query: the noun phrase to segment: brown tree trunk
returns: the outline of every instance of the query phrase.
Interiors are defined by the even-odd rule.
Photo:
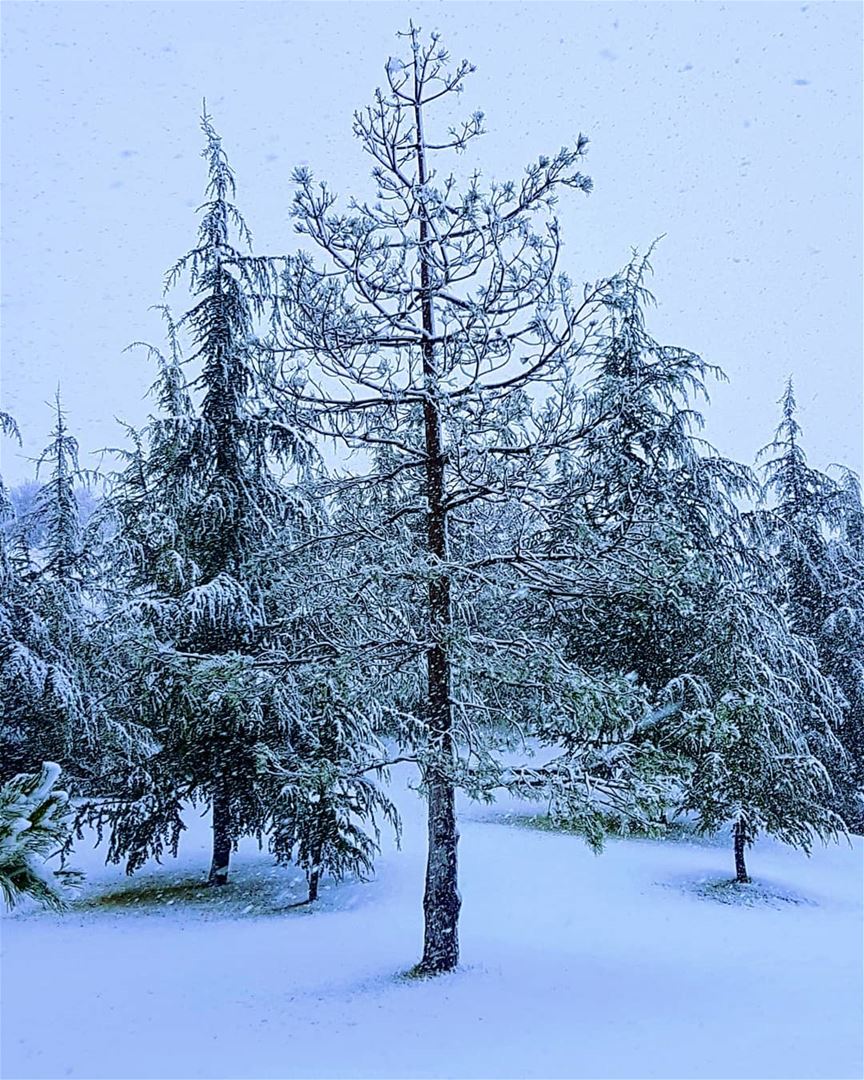
[[[428,250],[429,226],[421,203],[419,230],[419,255],[422,301],[424,386],[427,393],[423,407],[426,460],[425,481],[427,504],[427,543],[432,566],[428,588],[427,632],[428,630],[426,720],[431,760],[425,775],[428,807],[428,848],[424,900],[424,950],[418,973],[436,974],[453,970],[459,963],[458,920],[461,902],[458,890],[458,834],[455,807],[455,789],[452,777],[454,750],[452,734],[451,672],[448,650],[452,619],[449,576],[445,565],[449,554],[444,451],[437,368],[433,341],[435,329]],[[424,186],[427,179],[419,84],[415,83],[415,111],[419,184]]]
[[[227,885],[228,880],[231,850],[230,819],[230,803],[228,793],[220,783],[214,790],[212,798],[212,858],[208,884],[215,886]]]
[[[745,850],[747,843],[747,836],[746,829],[742,821],[738,819],[735,824],[734,829],[734,849],[736,876],[736,881],[740,883],[749,883],[750,879],[747,872],[745,860]]]

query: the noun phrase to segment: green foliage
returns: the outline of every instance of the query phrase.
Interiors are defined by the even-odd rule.
[[[46,859],[61,852],[68,839],[70,823],[70,810],[66,792],[54,789],[61,772],[55,763],[45,762],[38,773],[19,774],[0,786],[0,890],[8,907],[13,907],[24,898],[30,898],[47,907],[61,909],[65,903],[58,884],[75,882],[77,876],[70,871],[56,871],[50,877],[44,866]]]
[[[781,612],[757,592],[729,589],[722,597],[709,626],[705,646],[698,658],[698,682],[681,688],[682,696],[690,695],[697,707],[685,715],[683,749],[693,766],[683,807],[696,812],[702,828],[711,832],[731,822],[741,822],[750,843],[762,831],[808,852],[814,836],[833,840],[844,824],[830,808],[832,787],[825,764],[836,746],[831,727],[839,712],[839,702],[832,686],[820,671],[815,652],[807,642],[791,633]]]
[[[333,720],[319,702],[329,678],[302,650],[315,646],[315,627],[295,614],[306,588],[319,574],[318,566],[301,560],[286,567],[274,556],[309,540],[310,530],[321,526],[304,493],[315,454],[305,438],[269,410],[260,372],[265,360],[254,328],[269,285],[267,265],[242,250],[251,239],[234,203],[234,177],[210,118],[202,118],[209,180],[196,246],[168,272],[169,286],[185,276],[195,303],[176,324],[164,307],[168,341],[166,353],[146,346],[159,371],[154,391],[160,410],[143,432],[130,432],[132,444],[106,503],[116,522],[112,564],[125,589],[110,607],[115,639],[123,642],[125,677],[113,697],[114,710],[133,717],[150,736],[152,751],[117,770],[105,798],[91,802],[80,816],[110,834],[108,857],[134,872],[148,859],[176,853],[182,832],[184,802],[209,804],[214,810],[214,868],[221,835],[232,848],[242,836],[268,837],[278,859],[337,874],[370,868],[375,845],[359,824],[378,811],[391,815],[390,804],[364,774],[349,776],[359,754],[368,761],[369,728],[358,718]]]

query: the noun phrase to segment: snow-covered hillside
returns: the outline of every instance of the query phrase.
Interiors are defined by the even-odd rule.
[[[278,869],[252,845],[242,849],[233,884],[221,891],[199,888],[209,862],[207,824],[190,813],[180,858],[127,879],[117,868],[102,868],[99,853],[80,844],[76,860],[90,879],[71,911],[61,916],[29,911],[5,918],[3,931],[3,1076],[115,1078],[363,1077],[858,1078],[862,1067],[862,842],[819,849],[810,858],[770,842],[757,843],[749,858],[755,885],[738,891],[711,887],[733,873],[728,844],[614,840],[598,858],[576,837],[527,828],[519,817],[526,807],[462,807],[463,968],[436,981],[415,981],[402,975],[420,955],[424,828],[421,802],[408,792],[401,799],[406,831],[401,853],[387,846],[374,882],[326,883],[317,907],[289,907],[306,893],[298,871]]]

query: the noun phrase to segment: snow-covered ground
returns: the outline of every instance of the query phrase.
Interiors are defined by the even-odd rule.
[[[60,916],[25,910],[3,920],[2,1076],[12,1078],[514,1077],[673,1078],[841,1078],[862,1076],[862,845],[819,848],[810,859],[767,840],[758,843],[749,858],[758,886],[742,892],[713,886],[731,876],[731,854],[726,844],[615,840],[597,857],[576,837],[526,828],[518,807],[462,807],[463,969],[433,982],[404,978],[420,951],[424,831],[420,800],[406,793],[403,850],[386,847],[374,882],[330,884],[314,909],[288,907],[305,895],[301,873],[276,867],[251,844],[236,859],[235,883],[224,890],[199,889],[207,863],[207,823],[191,815],[180,858],[127,879],[119,869],[101,866],[101,853],[80,846],[75,864],[88,872],[88,883],[70,911]]]

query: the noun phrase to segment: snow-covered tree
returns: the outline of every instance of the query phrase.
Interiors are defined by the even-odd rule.
[[[376,781],[386,772],[386,754],[371,738],[367,700],[351,701],[351,687],[356,687],[355,673],[343,672],[330,661],[325,665],[306,665],[299,688],[304,714],[290,734],[287,750],[274,765],[282,780],[278,799],[273,805],[270,846],[279,862],[293,862],[307,872],[309,903],[317,900],[321,875],[327,872],[338,880],[350,873],[363,877],[372,872],[380,838],[378,822],[386,820],[398,834],[399,824],[394,807]]]
[[[809,466],[804,450],[793,385],[790,379],[780,402],[782,414],[774,439],[762,452],[766,507],[762,519],[767,555],[780,574],[776,595],[795,631],[810,640],[815,647],[822,672],[835,684],[842,696],[842,718],[836,733],[845,752],[833,754],[829,763],[835,790],[832,805],[854,830],[864,829],[864,552],[862,503],[858,478],[847,469],[836,479]]]
[[[69,432],[58,395],[51,438],[37,465],[49,473],[38,489],[31,512],[22,518],[14,518],[7,500],[7,525],[0,532],[0,574],[3,578],[0,623],[0,737],[3,749],[2,776],[36,771],[44,760],[56,760],[66,773],[69,786],[77,793],[97,788],[104,764],[127,743],[131,735],[123,722],[113,723],[103,709],[105,665],[100,662],[101,649],[97,612],[94,606],[98,569],[91,540],[82,530],[75,490],[84,479],[78,464],[78,445]]]
[[[482,132],[481,113],[464,122],[432,116],[461,92],[470,64],[452,65],[434,34],[428,44],[412,26],[407,60],[389,60],[386,86],[355,119],[354,130],[373,162],[374,197],[337,212],[333,193],[305,169],[297,170],[294,215],[298,231],[316,248],[289,259],[282,274],[273,337],[273,387],[290,419],[303,410],[306,427],[355,454],[353,473],[334,476],[330,497],[338,507],[330,535],[340,552],[327,587],[351,590],[362,617],[330,628],[330,647],[345,664],[353,656],[385,706],[388,729],[420,767],[429,816],[424,947],[419,973],[450,971],[458,962],[458,920],[456,788],[489,798],[497,786],[548,795],[599,829],[600,810],[591,793],[602,788],[629,805],[657,800],[649,754],[636,766],[622,753],[603,779],[585,785],[585,759],[620,743],[625,719],[644,715],[647,696],[624,679],[595,680],[567,655],[565,634],[541,623],[526,596],[543,585],[552,566],[566,563],[569,583],[586,574],[598,551],[575,536],[565,552],[552,543],[546,493],[553,471],[606,418],[611,399],[581,391],[578,369],[594,354],[607,282],[576,296],[558,266],[561,240],[551,209],[560,190],[589,191],[590,181],[579,170],[587,140],[529,165],[521,181],[483,185],[479,174],[446,173],[448,156],[462,153]],[[544,769],[512,768],[499,751],[532,735],[550,743],[558,760]],[[642,785],[623,780],[636,771]]]
[[[250,662],[265,623],[257,582],[247,574],[249,555],[283,519],[287,503],[269,463],[275,442],[256,416],[253,364],[255,310],[263,279],[256,259],[242,250],[251,241],[245,222],[233,203],[234,176],[208,114],[202,118],[209,181],[196,246],[170,269],[166,288],[187,276],[194,304],[175,325],[166,311],[170,349],[167,357],[150,349],[160,368],[156,391],[161,410],[130,450],[111,499],[119,524],[119,547],[129,555],[134,616],[131,633],[138,634],[135,677],[126,683],[125,699],[158,744],[158,751],[130,775],[111,808],[112,858],[126,857],[129,871],[166,845],[175,851],[182,825],[179,809],[186,798],[204,798],[212,810],[213,848],[210,882],[226,883],[232,847],[243,834],[260,832],[266,813],[259,787],[259,746],[283,736],[286,717]],[[180,354],[184,332],[192,344],[188,361]],[[197,370],[190,379],[183,367],[188,362]]]
[[[748,879],[744,851],[761,832],[809,852],[814,838],[833,839],[843,830],[843,822],[830,807],[832,787],[826,764],[838,749],[832,729],[839,715],[839,697],[819,668],[817,654],[808,641],[792,633],[782,612],[756,587],[730,581],[714,594],[712,611],[700,628],[698,648],[687,657],[687,672],[666,686],[663,697],[670,705],[669,716],[659,725],[656,737],[681,753],[689,767],[681,809],[696,812],[699,826],[709,833],[731,825],[734,844],[736,879],[745,883]]]
[[[829,542],[829,556],[835,568],[837,583],[833,607],[815,641],[822,668],[836,683],[843,697],[843,719],[838,731],[838,738],[844,750],[842,757],[832,759],[832,775],[836,796],[835,807],[851,829],[860,834],[864,833],[864,510],[859,479],[846,469],[839,480],[841,511],[838,535]]]
[[[299,481],[314,454],[293,427],[273,419],[259,390],[256,318],[268,286],[267,267],[246,251],[251,237],[234,202],[234,179],[219,137],[206,113],[202,121],[209,181],[196,247],[169,271],[169,287],[187,275],[194,306],[175,324],[167,313],[168,354],[149,349],[160,370],[155,389],[160,411],[143,433],[135,434],[109,501],[118,522],[116,550],[130,600],[119,599],[114,612],[118,635],[125,635],[128,673],[117,702],[152,734],[155,751],[120,776],[110,799],[90,808],[90,819],[111,830],[110,859],[125,859],[130,873],[150,857],[178,849],[184,800],[203,801],[211,807],[213,839],[210,884],[226,884],[232,848],[244,834],[267,838],[280,861],[295,858],[309,871],[312,894],[321,873],[368,867],[375,842],[362,831],[363,820],[390,806],[365,777],[353,786],[346,774],[346,761],[365,752],[362,724],[338,722],[328,737],[313,704],[321,672],[293,654],[297,607],[285,598],[298,583],[286,578],[275,558],[286,537],[312,528]]]
[[[707,399],[706,379],[723,375],[690,350],[657,344],[645,326],[645,310],[654,301],[645,285],[648,257],[634,259],[604,290],[603,298],[609,314],[587,389],[602,420],[588,433],[575,454],[566,457],[548,492],[555,514],[551,537],[562,553],[571,545],[590,545],[597,552],[592,564],[576,584],[569,582],[570,568],[565,562],[560,582],[550,581],[550,592],[577,659],[591,669],[630,672],[655,695],[682,670],[697,644],[700,620],[712,607],[712,591],[737,574],[746,533],[738,502],[755,491],[755,479],[745,467],[722,457],[698,435],[704,421],[695,403]]]
[[[592,433],[557,483],[558,531],[599,547],[592,574],[568,592],[566,574],[548,586],[576,657],[592,671],[625,674],[649,693],[653,708],[629,736],[630,747],[652,751],[670,778],[670,808],[695,810],[702,828],[711,829],[733,827],[738,878],[745,879],[744,849],[761,830],[808,849],[813,835],[834,836],[840,823],[826,807],[831,788],[825,769],[837,748],[830,729],[839,704],[806,639],[794,633],[768,596],[752,516],[739,508],[759,490],[749,469],[721,457],[697,435],[703,420],[692,404],[692,396],[705,396],[705,377],[712,371],[695,353],[657,346],[645,329],[644,308],[650,297],[643,285],[646,260],[635,262],[609,286],[608,299],[612,315],[590,392],[618,404]],[[598,554],[606,549],[623,557],[606,561]]]

